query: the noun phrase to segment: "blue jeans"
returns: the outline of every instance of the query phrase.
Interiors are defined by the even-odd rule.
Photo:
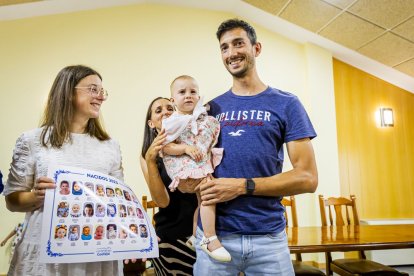
[[[290,276],[294,274],[293,268],[290,256],[290,252],[287,243],[287,238],[285,230],[278,234],[256,235],[229,235],[219,238],[222,244],[228,251],[232,258],[231,262],[226,263],[217,261],[213,259],[201,250],[200,243],[203,233],[198,227],[196,236],[197,240],[196,247],[197,258],[194,267],[194,276],[230,275],[235,276],[242,272],[247,276],[268,275]]]

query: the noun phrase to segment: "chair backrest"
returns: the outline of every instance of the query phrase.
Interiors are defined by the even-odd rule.
[[[285,209],[286,226],[295,227],[297,227],[298,226],[297,215],[295,197],[293,196],[288,197],[290,198],[284,197],[281,202]],[[289,218],[287,209],[289,209],[286,207],[290,207],[290,212],[292,221],[292,225],[289,224]]]
[[[319,195],[319,203],[321,216],[322,226],[331,226],[359,225],[359,219],[356,206],[356,198],[354,195],[350,195],[350,199],[343,197],[330,197],[326,199],[321,195]],[[360,259],[367,259],[364,251],[360,250],[358,253]],[[328,209],[329,219],[329,225],[328,224],[325,207]],[[331,254],[327,251],[327,259],[331,260]],[[334,219],[334,215],[332,209],[335,211],[335,221]],[[353,213],[351,218],[350,213]]]
[[[145,212],[149,215],[148,209],[150,209],[152,212],[152,223],[155,227],[155,223],[154,216],[157,211],[158,206],[157,205],[155,202],[156,201],[149,201],[147,200],[147,196],[143,195],[145,196],[142,196],[142,205],[144,209]]]
[[[289,197],[284,197],[281,202],[282,204],[285,208],[285,212],[286,226],[289,227],[298,227],[297,213],[296,208],[296,203],[294,195]],[[297,261],[302,261],[302,258],[300,253],[296,253],[295,256]],[[288,211],[288,207],[290,207],[290,217],[292,221],[292,225],[289,225],[289,218]]]
[[[356,199],[354,195],[350,195],[350,199],[343,197],[331,197],[324,199],[323,195],[319,195],[319,203],[321,216],[322,226],[332,226],[334,225],[338,226],[351,225],[359,225],[359,219],[356,206]],[[329,225],[327,220],[326,209],[328,209],[329,219]],[[352,212],[352,218],[350,215]],[[335,213],[332,211],[334,209]]]

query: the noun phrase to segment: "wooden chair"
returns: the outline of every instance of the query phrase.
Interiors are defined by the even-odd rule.
[[[148,273],[147,269],[146,268],[146,263],[144,262],[145,263],[138,261],[134,263],[129,262],[128,264],[124,264],[123,273],[124,271],[124,276],[132,276],[141,275],[146,272]],[[142,196],[142,203],[141,203],[144,209],[148,214],[149,209],[150,210],[152,211],[152,223],[155,227],[154,213],[155,214],[157,210],[155,209],[158,207],[154,201],[149,201],[147,200],[147,196]]]
[[[154,216],[157,211],[158,206],[157,205],[155,202],[156,201],[149,201],[147,200],[147,196],[143,195],[145,196],[142,196],[142,206],[144,209],[144,211],[148,214],[149,210],[148,210],[149,208],[152,212],[152,223],[154,227],[155,225],[155,223]]]
[[[354,195],[350,195],[350,199],[342,197],[330,197],[326,199],[321,195],[319,195],[319,202],[322,226],[341,226],[359,225],[359,219],[356,206],[356,199]],[[332,260],[330,251],[326,253],[326,269],[327,275],[332,275],[332,272],[342,275],[348,276],[355,275],[407,275],[387,266],[373,261],[367,260],[363,251],[358,251],[359,255],[359,259],[338,259]],[[329,219],[329,225],[326,213],[326,209],[328,209]]]
[[[294,266],[295,275],[325,275],[322,271],[312,266],[303,263],[302,261],[302,257],[300,253],[296,253],[295,256],[296,260],[292,260],[293,268]],[[295,197],[293,196],[288,197],[290,198],[283,198],[281,204],[285,206],[285,210],[286,226],[289,226],[289,222],[287,212],[288,207],[290,207],[290,211],[292,223],[290,226],[293,227],[297,227],[298,225],[296,207]]]

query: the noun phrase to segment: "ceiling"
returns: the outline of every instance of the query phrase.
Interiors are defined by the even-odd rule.
[[[167,4],[190,5],[200,6],[204,8],[221,9],[235,12],[239,15],[243,6],[250,10],[258,10],[265,15],[267,27],[272,28],[271,24],[280,25],[281,20],[289,22],[328,40],[340,45],[363,56],[395,69],[410,78],[408,90],[412,91],[411,84],[414,77],[414,0],[236,0],[205,1],[185,0],[164,0],[156,1],[134,0],[138,2],[162,2]],[[24,6],[23,3],[27,3],[31,10],[36,5],[43,10],[42,3],[54,4],[63,6],[65,2],[61,0],[0,0],[0,9],[6,8],[10,11],[15,11],[9,8]],[[86,2],[96,2],[98,6],[107,4],[112,0],[89,0],[84,2],[72,0],[65,3],[82,6]],[[123,1],[111,1],[115,6]],[[255,18],[260,22],[260,15]],[[129,0],[128,4],[135,1]]]
[[[414,78],[414,0],[242,0],[247,3],[326,38],[358,52],[381,63],[394,68]]]

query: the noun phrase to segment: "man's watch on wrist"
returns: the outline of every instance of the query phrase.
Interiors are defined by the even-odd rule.
[[[248,195],[252,195],[255,189],[255,184],[254,180],[249,178],[250,179],[246,179],[245,186],[246,190],[246,194]]]

